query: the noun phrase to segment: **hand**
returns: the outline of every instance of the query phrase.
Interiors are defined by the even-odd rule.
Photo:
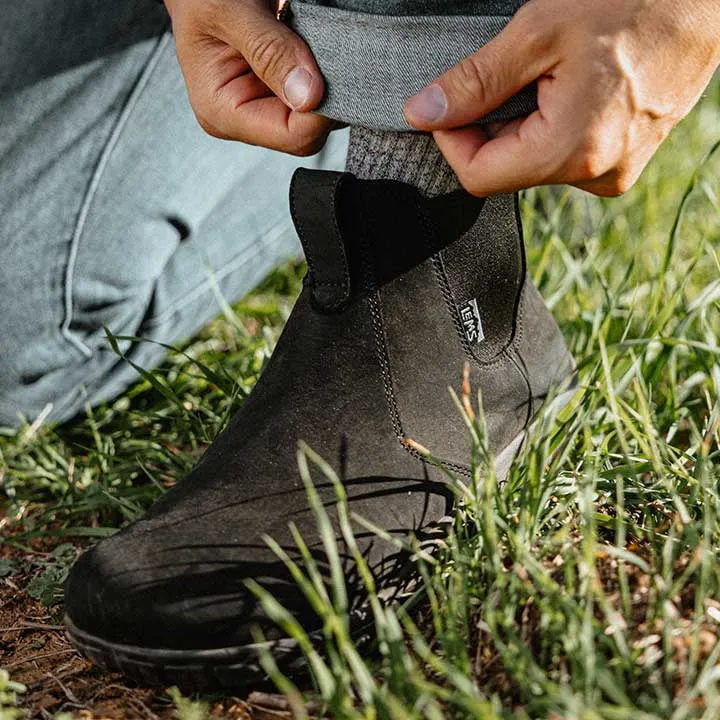
[[[522,8],[499,36],[405,104],[406,119],[419,130],[433,131],[438,145],[468,191],[479,196],[505,193],[543,184],[567,183],[601,196],[616,196],[630,189],[665,138],[696,104],[720,62],[720,3],[713,0],[534,0]],[[526,118],[481,128],[470,126],[533,81],[538,81],[538,110]]]
[[[202,128],[211,135],[222,139],[237,140],[303,156],[319,151],[334,125],[329,119],[308,113],[320,103],[324,90],[324,80],[310,50],[300,37],[276,19],[270,0],[165,0],[171,16],[179,61],[183,72],[191,105]]]

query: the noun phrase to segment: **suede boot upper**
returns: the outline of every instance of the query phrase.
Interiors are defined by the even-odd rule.
[[[447,388],[460,389],[464,363],[470,362],[472,384],[482,390],[492,452],[499,454],[521,434],[551,386],[572,374],[572,363],[558,329],[527,276],[515,197],[476,200],[461,190],[430,198],[411,185],[391,180],[361,180],[352,175],[299,171],[293,183],[292,206],[297,229],[306,251],[309,269],[303,290],[264,374],[242,408],[188,477],[174,487],[142,519],[84,554],[71,573],[66,590],[67,614],[75,628],[108,642],[143,648],[198,650],[240,647],[251,642],[250,627],[258,622],[270,637],[278,636],[244,583],[251,577],[267,588],[312,631],[318,622],[282,563],[265,544],[264,535],[272,535],[294,559],[299,559],[287,525],[295,523],[326,575],[327,565],[296,463],[297,442],[303,439],[335,468],[348,491],[350,510],[401,536],[432,537],[453,506],[453,494],[441,472],[423,459],[406,440],[426,446],[448,469],[462,477],[470,472],[471,440]],[[381,588],[398,588],[413,568],[408,558],[358,526],[358,536]],[[345,558],[350,598],[359,615],[365,599],[351,561]],[[326,479],[316,472],[318,491],[332,517],[336,494]]]

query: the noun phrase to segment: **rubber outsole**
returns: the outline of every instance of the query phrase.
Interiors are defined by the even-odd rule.
[[[270,641],[262,645],[254,644],[218,649],[192,650],[155,649],[110,642],[85,632],[76,626],[67,614],[64,621],[69,641],[81,654],[106,669],[121,672],[143,686],[177,686],[183,690],[196,692],[237,691],[246,688],[256,688],[270,681],[260,662],[260,652],[263,648],[269,650],[284,673],[295,676],[307,670],[304,657],[296,641],[289,639]],[[537,423],[533,423],[515,438],[511,444],[495,459],[496,476],[500,482],[504,481],[514,460],[535,430]],[[547,412],[556,411],[567,405],[576,392],[572,389],[560,395],[550,403]]]
[[[304,666],[304,660],[296,642],[290,639],[268,642],[263,645],[256,644],[227,648],[204,650],[177,650],[148,648],[111,642],[89,634],[76,627],[67,614],[64,620],[66,631],[72,645],[83,655],[98,665],[112,671],[120,672],[142,685],[151,686],[177,686],[184,690],[210,692],[262,685],[269,680],[259,661],[260,652],[263,647],[270,651],[283,670],[292,674],[301,672]]]

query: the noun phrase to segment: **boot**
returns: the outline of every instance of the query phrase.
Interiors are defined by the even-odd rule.
[[[263,678],[250,628],[260,626],[283,670],[300,666],[299,651],[267,618],[244,582],[251,577],[271,592],[311,634],[320,623],[285,567],[262,539],[270,534],[295,560],[301,561],[287,524],[295,523],[329,582],[320,536],[296,465],[297,442],[303,440],[336,469],[347,491],[349,509],[404,539],[413,532],[421,542],[441,531],[440,521],[453,512],[454,495],[442,472],[424,459],[410,439],[425,447],[455,475],[470,475],[471,440],[447,387],[460,388],[464,364],[470,362],[472,386],[481,388],[491,447],[500,476],[507,470],[535,413],[553,387],[571,378],[574,366],[555,323],[527,276],[516,198],[510,196],[479,200],[459,190],[438,195],[394,179],[365,180],[348,173],[297,171],[291,190],[292,213],[309,264],[305,285],[265,372],[237,415],[186,479],[171,489],[145,517],[81,556],[66,584],[66,627],[75,646],[92,660],[147,684],[177,685],[193,690],[238,689]],[[358,541],[386,598],[402,590],[413,577],[412,562],[392,545],[357,527]],[[362,585],[346,552],[343,556],[353,619],[361,623],[367,608]],[[337,498],[333,486],[318,473],[315,479],[319,495],[331,516]]]

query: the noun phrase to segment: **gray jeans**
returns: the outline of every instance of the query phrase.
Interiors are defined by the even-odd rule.
[[[25,0],[4,6],[0,34],[0,280],[4,300],[0,320],[0,425],[17,425],[20,415],[32,420],[44,410],[48,419],[63,420],[120,392],[136,378],[135,372],[109,349],[102,326],[116,334],[173,344],[194,333],[220,311],[219,296],[231,301],[248,291],[276,264],[299,253],[285,198],[289,179],[300,161],[277,153],[212,139],[201,132],[188,104],[165,11],[153,0]],[[404,15],[383,17],[359,11],[413,12],[421,6],[408,0],[336,0],[331,8],[294,0],[291,22],[307,37],[328,77],[329,92],[323,111],[345,121],[395,129],[402,129],[401,102],[417,87],[492,36],[505,24],[517,0],[459,0],[469,15],[421,17]],[[307,167],[340,169],[343,165],[347,139],[337,133],[320,156],[301,162]],[[151,368],[161,360],[165,351],[154,342],[122,343],[135,363]],[[423,0],[423,8],[433,11],[449,0]],[[370,77],[366,98],[357,92]],[[509,111],[522,112],[522,101]],[[425,60],[416,62],[419,48]]]
[[[320,109],[323,114],[342,121],[381,130],[410,130],[401,113],[404,101],[443,72],[489,41],[503,29],[513,14],[527,0],[290,0],[289,22],[311,47],[327,81],[327,95]],[[534,110],[536,97],[533,88],[529,88],[487,117],[486,121],[508,119],[528,114]]]

